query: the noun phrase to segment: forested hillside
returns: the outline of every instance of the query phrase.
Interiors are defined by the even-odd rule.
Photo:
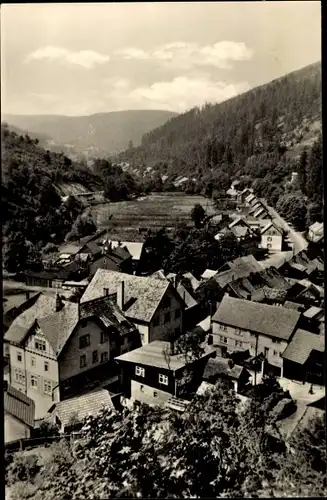
[[[169,111],[155,110],[132,110],[106,113],[100,113],[87,116],[27,115],[5,115],[4,119],[10,124],[36,134],[40,133],[48,135],[54,141],[60,145],[73,147],[76,152],[94,156],[117,152],[127,149],[132,144],[139,145],[143,134],[163,124],[170,118],[176,114]]]
[[[171,119],[159,128],[143,136],[141,146],[125,152],[122,157],[134,165],[149,166],[171,176],[184,175],[206,180],[218,177],[224,172],[230,176],[249,175],[255,178],[262,178],[280,163],[287,174],[292,167],[292,160],[300,155],[304,147],[310,147],[321,131],[321,63],[316,63],[270,83],[256,88],[220,104],[207,104],[200,109],[196,108]]]

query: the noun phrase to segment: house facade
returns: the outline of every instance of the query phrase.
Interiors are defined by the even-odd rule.
[[[181,380],[187,371],[187,363],[185,357],[173,353],[170,342],[160,341],[156,341],[116,358],[120,366],[120,386],[122,391],[127,398],[153,405],[163,405],[173,396],[178,397],[180,394]],[[193,367],[196,365],[197,372],[202,372],[209,357],[212,357],[216,355],[215,349],[207,345],[201,358],[193,362]]]
[[[36,419],[42,418],[52,404],[79,392],[88,385],[101,382],[113,383],[117,382],[117,374],[113,360],[116,355],[140,345],[139,335],[134,325],[128,321],[109,296],[82,305],[63,301],[59,304],[57,299],[41,295],[35,305],[15,320],[6,334],[10,355],[10,379],[12,386],[35,401]]]
[[[142,344],[147,344],[156,340],[167,340],[173,336],[179,336],[183,331],[184,327],[183,320],[185,304],[178,292],[168,280],[163,280],[152,277],[143,277],[99,269],[91,281],[80,302],[86,301],[112,293],[117,293],[117,303],[128,319],[134,323],[141,336]]]
[[[324,230],[323,223],[320,223],[316,222],[310,226],[308,230],[308,237],[307,235],[308,240],[314,243],[317,243],[323,240],[324,234]]]
[[[276,374],[282,376],[282,372],[283,364],[282,355],[299,322],[301,314],[297,311],[280,307],[257,303],[246,300],[233,298],[225,295],[220,305],[212,318],[212,344],[220,348],[222,354],[248,350],[251,356],[255,356],[263,354],[267,362],[267,368],[272,367]]]
[[[283,237],[283,233],[281,229],[274,224],[275,223],[269,222],[266,227],[262,229],[261,234],[261,248],[265,248],[269,251],[281,251],[282,249]]]

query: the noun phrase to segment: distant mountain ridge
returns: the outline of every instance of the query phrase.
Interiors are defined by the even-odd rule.
[[[117,153],[128,148],[131,141],[134,147],[140,145],[142,136],[152,130],[162,125],[177,114],[169,111],[153,110],[127,110],[113,112],[92,114],[88,116],[39,115],[3,115],[2,120],[13,126],[27,131],[31,134],[42,134],[48,136],[57,144],[61,144],[68,148],[72,148],[79,153],[88,153],[96,155]]]
[[[142,145],[119,155],[122,160],[133,164],[141,172],[146,169],[168,175],[171,181],[176,175],[199,178],[208,174],[224,171],[231,175],[255,174],[256,164],[263,165],[269,163],[274,166],[283,156],[292,159],[298,158],[305,147],[310,147],[321,133],[321,62],[317,62],[218,104],[207,104],[200,108],[194,108],[171,119],[161,126],[143,135]]]

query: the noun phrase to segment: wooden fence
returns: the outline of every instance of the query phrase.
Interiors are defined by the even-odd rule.
[[[25,438],[9,442],[5,444],[5,451],[8,453],[13,453],[19,451],[36,448],[47,444],[50,445],[55,442],[59,441],[63,439],[68,440],[74,440],[79,438],[83,435],[80,433],[74,432],[70,434],[63,434],[56,436],[46,436],[31,438]]]

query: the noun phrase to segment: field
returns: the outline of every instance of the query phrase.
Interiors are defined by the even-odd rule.
[[[202,196],[196,195],[187,195],[183,193],[157,193],[130,201],[103,204],[92,207],[92,214],[99,229],[108,228],[112,237],[124,240],[130,238],[134,241],[143,241],[142,235],[149,229],[158,229],[162,227],[171,228],[182,222],[191,225],[192,221],[190,215],[192,209],[197,202],[202,205],[208,215],[212,215],[216,213],[212,201]]]

